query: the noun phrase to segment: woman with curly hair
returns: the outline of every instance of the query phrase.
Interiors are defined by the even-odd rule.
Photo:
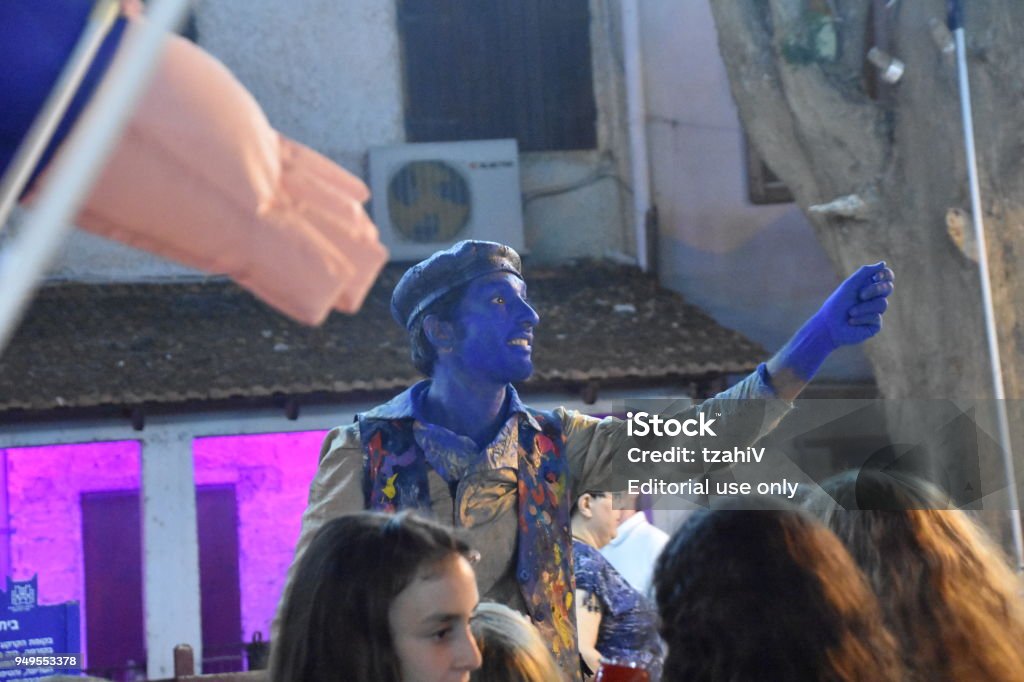
[[[822,493],[813,495],[805,505],[837,533],[874,587],[889,627],[902,644],[905,663],[914,681],[939,682],[959,680],[1008,682],[1024,680],[1024,604],[1021,597],[1022,582],[1013,572],[1001,550],[967,514],[953,506],[936,488],[922,481],[884,472],[847,472],[824,484]]]
[[[847,552],[831,532],[803,511],[774,509],[759,511],[728,509],[697,512],[674,534],[659,559],[655,574],[655,588],[661,620],[661,633],[669,649],[662,676],[667,680],[690,682],[902,682],[903,676],[893,637],[885,630],[877,601]]]
[[[280,630],[271,650],[270,681],[279,682],[468,682],[471,672],[481,665],[481,656],[470,630],[470,618],[479,598],[469,548],[447,527],[404,513],[394,515],[367,512],[344,515],[324,524],[301,559],[283,606]]]

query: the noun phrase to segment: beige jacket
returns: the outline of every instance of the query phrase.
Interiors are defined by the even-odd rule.
[[[463,528],[470,544],[482,554],[475,568],[481,598],[501,602],[525,612],[525,606],[515,577],[517,517],[516,479],[513,467],[503,466],[472,473],[459,482],[455,503],[446,481],[431,470],[428,474],[433,513],[436,518]],[[296,566],[315,534],[326,521],[342,514],[364,510],[363,477],[363,459],[358,423],[333,428],[327,435],[321,448],[319,469],[312,483],[293,562],[283,591],[286,596]],[[571,491],[578,495],[584,491],[613,489],[613,462],[622,462],[631,440],[626,431],[626,421],[613,417],[598,419],[566,408],[558,408],[553,412],[562,424],[565,452],[569,462]],[[691,418],[699,411],[717,415],[719,425],[751,421],[749,442],[755,441],[773,428],[791,407],[790,403],[778,400],[755,372],[728,390],[679,414],[679,418]],[[516,439],[516,429],[505,428],[488,449],[504,449],[507,439]]]

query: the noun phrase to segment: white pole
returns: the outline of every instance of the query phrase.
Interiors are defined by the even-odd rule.
[[[992,297],[983,219],[983,208],[981,203],[967,65],[965,37],[962,22],[957,20],[953,26],[956,45],[960,100],[968,170],[973,227],[978,251],[978,261],[985,322],[996,411],[998,435],[1008,492],[1008,502],[1018,570],[1024,571],[1024,534],[1021,523],[1019,499],[1017,493],[1014,461],[1009,429],[994,307]]]
[[[633,203],[633,215],[638,266],[644,271],[649,269],[646,225],[650,204],[650,187],[646,132],[646,110],[641,53],[638,0],[622,0],[622,25],[627,114],[630,148]]]
[[[99,175],[99,171],[118,139],[119,134],[159,57],[165,34],[176,27],[187,6],[187,0],[154,0],[148,8],[148,20],[127,35],[115,61],[91,104],[67,142],[41,192],[38,204],[21,230],[0,255],[0,354],[6,346],[27,303],[64,237],[71,228],[71,221]]]
[[[99,0],[88,17],[86,26],[58,80],[17,151],[0,183],[0,231],[4,227],[16,202],[64,115],[91,63],[118,15],[118,4],[116,0]]]

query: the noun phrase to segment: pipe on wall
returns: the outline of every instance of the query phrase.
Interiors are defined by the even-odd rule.
[[[633,203],[633,223],[636,245],[636,261],[641,270],[646,271],[650,268],[648,253],[647,225],[650,208],[650,182],[647,147],[646,124],[646,110],[640,37],[639,0],[621,0],[624,65],[624,76],[626,92],[627,122],[630,148]]]

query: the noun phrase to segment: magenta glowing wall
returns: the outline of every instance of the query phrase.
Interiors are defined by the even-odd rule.
[[[83,605],[81,616],[82,651],[86,650],[83,549],[82,536],[81,493],[138,489],[140,478],[140,444],[135,441],[17,448],[0,451],[5,454],[9,520],[10,572],[13,580],[26,580],[38,573],[39,600],[43,605],[77,601]]]
[[[243,637],[247,642],[257,630],[269,638],[269,628],[292,556],[324,432],[308,432],[200,438],[193,442],[196,485],[234,484],[238,507],[239,563]],[[115,490],[138,490],[140,482],[140,444],[135,441],[113,442],[6,449],[6,453],[10,527],[11,573],[14,580],[27,579],[38,572],[41,603],[60,603],[74,599],[84,603],[84,576],[82,543],[81,494]]]
[[[239,527],[239,566],[243,635],[245,641],[251,640],[253,632],[260,631],[265,639],[269,639],[271,622],[282,590],[285,576],[292,559],[311,482],[316,471],[320,446],[326,431],[198,438],[193,443],[196,485],[235,484],[238,505]]]
[[[84,602],[84,583],[81,504],[82,493],[110,490],[138,490],[140,478],[140,444],[135,441],[114,442],[6,449],[8,502],[10,525],[11,574],[14,580],[28,579],[38,572],[40,603],[55,604],[72,600]]]

